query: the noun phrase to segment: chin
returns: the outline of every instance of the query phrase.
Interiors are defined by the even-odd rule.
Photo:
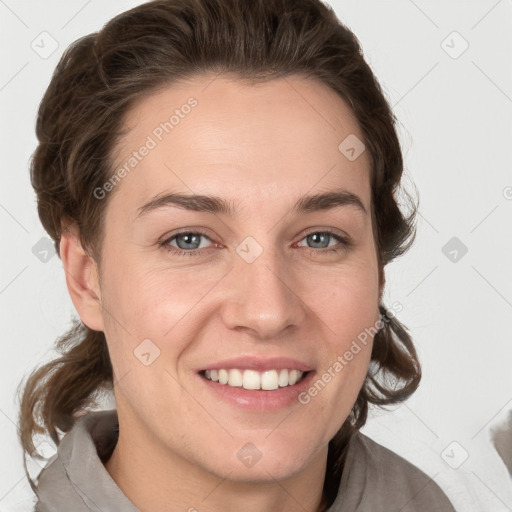
[[[253,441],[237,439],[234,443],[234,456],[228,459],[218,467],[216,473],[233,481],[248,482],[271,482],[292,477],[306,467],[311,461],[315,454],[315,449],[307,444],[308,435],[304,434],[299,442],[295,439],[289,438],[284,442],[279,442],[279,439],[269,439],[277,434],[273,432],[265,441],[268,432],[261,436],[261,442],[257,441],[257,436],[252,436]],[[221,454],[226,455],[228,449],[224,449]],[[281,437],[285,437],[285,432],[281,432]]]
[[[224,477],[232,481],[252,483],[273,483],[277,480],[284,480],[292,477],[301,471],[306,465],[305,460],[301,463],[295,460],[286,458],[283,453],[269,460],[264,461],[261,459],[252,466],[246,466],[240,462],[227,464],[225,471],[221,471]]]

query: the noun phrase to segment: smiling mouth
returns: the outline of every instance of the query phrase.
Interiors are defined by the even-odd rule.
[[[247,390],[257,390],[270,391],[293,386],[302,381],[311,372],[292,369],[274,369],[263,371],[259,371],[248,369],[220,369],[218,370],[203,370],[198,373],[204,378],[225,386],[243,388]]]

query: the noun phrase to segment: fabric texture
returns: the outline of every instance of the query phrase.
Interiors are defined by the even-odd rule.
[[[121,490],[104,467],[104,462],[110,457],[118,438],[118,419],[116,409],[91,412],[79,418],[73,427],[62,439],[55,454],[37,477],[38,499],[33,512],[140,512]],[[359,432],[351,437],[336,499],[326,512],[456,512],[441,488],[421,470],[403,458]]]

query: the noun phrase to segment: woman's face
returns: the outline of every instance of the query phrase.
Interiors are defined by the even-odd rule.
[[[97,324],[105,332],[115,375],[114,388],[122,435],[130,436],[157,457],[179,457],[210,473],[236,480],[268,480],[292,475],[327,453],[327,445],[349,414],[366,376],[373,339],[361,344],[357,337],[378,322],[379,281],[370,210],[370,158],[359,144],[363,136],[349,108],[334,92],[319,82],[295,76],[250,86],[224,76],[203,75],[184,85],[175,85],[141,100],[126,119],[129,130],[121,139],[114,154],[117,179],[94,191],[98,200],[108,200],[100,277],[101,303]],[[345,191],[353,200],[306,200],[308,196]],[[299,382],[291,386],[284,370],[309,371]],[[163,199],[169,194],[188,196],[198,195],[216,199],[181,199],[176,203]],[[209,370],[210,378],[229,379],[227,385],[206,378],[203,370]],[[268,390],[244,389],[263,383]]]

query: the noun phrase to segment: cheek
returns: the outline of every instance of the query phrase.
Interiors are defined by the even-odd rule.
[[[378,321],[380,317],[378,309],[378,271],[368,262],[333,273],[321,280],[321,287],[311,287],[308,296],[313,297],[314,311],[324,325],[325,345],[321,350],[323,354],[323,367],[319,379],[325,375],[324,382],[336,382],[333,387],[338,390],[339,394],[356,397],[367,373],[373,345],[373,338],[380,326]],[[322,294],[322,286],[326,291]]]
[[[346,339],[347,335],[356,335],[361,331],[375,324],[379,317],[378,308],[378,269],[369,261],[361,261],[357,264],[348,266],[339,270],[308,277],[304,284],[307,288],[305,295],[314,307],[316,312],[330,329],[334,337]]]
[[[210,303],[209,309],[214,306],[210,301],[216,302],[220,307],[222,285],[221,281],[226,269],[220,265],[206,265],[202,268],[185,267],[172,269],[159,263],[155,268],[147,268],[139,255],[133,253],[133,257],[115,258],[105,261],[102,291],[102,300],[105,307],[106,324],[112,333],[114,339],[120,336],[132,338],[130,344],[136,345],[146,338],[158,340],[173,338],[173,344],[178,350],[179,340],[172,334],[184,331],[184,327],[191,322],[191,331],[198,314]],[[374,324],[377,318],[378,290],[378,274],[375,261],[371,260],[367,253],[359,258],[352,257],[344,264],[336,268],[318,265],[314,268],[297,266],[285,276],[285,281],[294,283],[293,290],[312,314],[324,324],[329,342],[337,352],[344,351],[344,346],[366,328]]]
[[[176,359],[180,353],[184,350],[198,328],[198,314],[203,311],[201,299],[207,296],[209,291],[220,278],[216,273],[205,273],[184,269],[172,271],[168,268],[147,268],[139,262],[133,264],[128,260],[117,260],[108,270],[104,284],[105,327],[107,337],[116,352],[130,353],[145,339],[151,339],[167,357]]]

